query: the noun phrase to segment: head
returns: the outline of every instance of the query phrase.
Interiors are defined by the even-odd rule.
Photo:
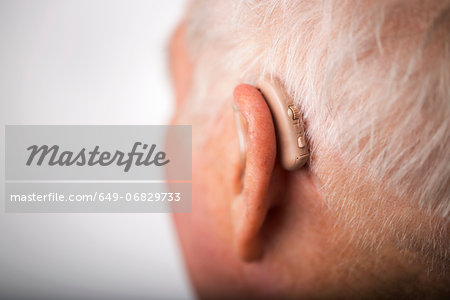
[[[438,297],[450,293],[450,72],[450,3],[445,1],[300,1],[208,1],[191,1],[184,18],[174,35],[170,47],[170,61],[176,96],[176,107],[171,123],[193,125],[193,213],[173,215],[188,269],[199,296],[207,299],[266,298],[272,299],[325,298]],[[280,145],[271,112],[262,94],[254,85],[261,76],[277,78],[302,115],[311,156],[305,166],[296,170],[285,170],[280,161]],[[246,150],[242,159],[232,105],[238,108],[245,132]]]

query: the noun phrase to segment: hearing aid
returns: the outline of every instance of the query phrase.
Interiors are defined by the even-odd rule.
[[[262,77],[258,79],[256,86],[260,91],[264,97],[273,117],[275,127],[277,143],[277,148],[280,154],[281,165],[288,170],[295,170],[301,168],[307,161],[309,157],[309,152],[305,136],[304,127],[302,116],[299,110],[294,104],[292,98],[288,95],[280,81],[276,79],[272,79],[268,77]]]

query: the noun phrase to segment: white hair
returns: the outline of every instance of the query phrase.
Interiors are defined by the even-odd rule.
[[[194,80],[197,98],[204,98],[207,89],[216,89],[214,95],[232,90],[231,85],[240,82],[254,83],[260,75],[268,74],[279,78],[303,113],[313,157],[310,166],[313,172],[318,167],[314,160],[332,149],[346,165],[352,166],[353,175],[345,180],[348,190],[361,188],[352,182],[374,182],[380,187],[379,202],[386,198],[381,191],[390,189],[401,199],[410,200],[447,223],[450,213],[450,7],[448,1],[339,1],[206,1],[194,1],[189,8],[186,20],[189,50],[195,65],[198,80]],[[336,170],[336,175],[330,174],[324,183],[324,189],[329,188],[341,171]],[[341,193],[338,206],[351,205]],[[372,203],[377,207],[383,203]]]

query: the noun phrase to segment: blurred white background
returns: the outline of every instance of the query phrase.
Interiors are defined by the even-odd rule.
[[[0,59],[1,175],[0,196],[4,199],[4,124],[166,124],[172,107],[172,95],[166,63],[166,50],[169,36],[182,14],[184,1],[6,1],[0,0]],[[4,203],[0,212],[0,298],[18,297],[26,299],[192,299],[193,295],[184,268],[173,225],[169,214],[4,214]]]

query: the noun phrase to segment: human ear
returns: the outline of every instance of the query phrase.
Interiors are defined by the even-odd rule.
[[[263,252],[263,246],[261,242],[261,229],[273,200],[269,195],[269,187],[276,160],[276,142],[275,129],[270,110],[259,90],[249,85],[238,85],[234,91],[234,103],[246,124],[246,132],[245,137],[246,151],[242,167],[243,174],[241,178],[242,184],[232,201],[231,208],[231,214],[234,231],[234,247],[241,260],[250,261],[261,259]]]

